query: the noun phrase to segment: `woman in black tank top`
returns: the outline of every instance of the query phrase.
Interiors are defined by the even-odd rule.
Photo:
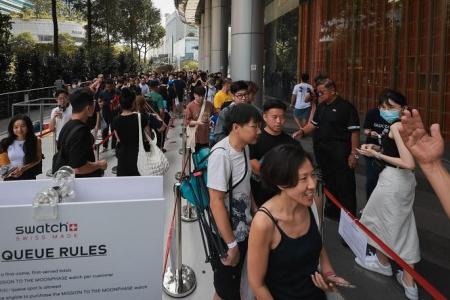
[[[266,155],[261,167],[261,175],[263,184],[278,191],[278,194],[264,204],[255,216],[251,225],[248,248],[248,277],[250,285],[257,299],[297,300],[301,299],[316,300],[326,299],[324,291],[333,291],[334,283],[343,285],[350,284],[343,279],[336,276],[323,246],[318,227],[311,209],[315,192],[316,182],[314,170],[309,155],[298,145],[282,145],[273,149]],[[319,262],[322,270],[318,271]]]

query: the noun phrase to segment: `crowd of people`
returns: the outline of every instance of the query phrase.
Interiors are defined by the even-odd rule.
[[[260,108],[254,104],[259,88],[254,82],[225,78],[222,73],[190,72],[181,71],[168,74],[145,74],[104,79],[102,73],[86,87],[73,85],[68,89],[58,89],[55,94],[56,107],[51,112],[49,127],[55,134],[57,151],[53,158],[53,172],[63,165],[70,165],[75,171],[76,177],[102,176],[107,166],[106,160],[95,159],[94,144],[101,131],[103,153],[114,149],[118,161],[115,171],[118,176],[139,176],[138,163],[139,140],[143,140],[145,151],[151,151],[150,143],[156,138],[159,149],[163,152],[168,132],[177,114],[183,113],[191,152],[195,153],[204,148],[211,148],[208,164],[207,186],[209,191],[210,208],[218,229],[216,233],[226,246],[227,256],[213,263],[215,299],[240,299],[242,269],[247,258],[248,282],[256,299],[325,299],[325,292],[335,291],[336,286],[351,287],[351,283],[336,275],[320,236],[321,217],[311,208],[323,205],[315,196],[319,172],[327,189],[341,201],[347,210],[356,215],[361,209],[361,221],[412,267],[420,261],[419,241],[413,210],[416,182],[414,172],[416,161],[431,183],[449,216],[450,212],[449,176],[441,162],[444,144],[438,125],[431,126],[431,136],[426,132],[417,110],[408,111],[406,98],[398,91],[384,90],[379,98],[378,106],[367,112],[364,123],[365,142],[360,144],[360,120],[355,106],[340,96],[335,81],[323,75],[316,76],[313,85],[309,84],[309,75],[305,73],[293,90],[291,99],[285,99],[292,109],[297,129],[291,136],[285,132],[286,113],[289,108],[283,100],[267,99]],[[3,173],[3,180],[34,180],[42,171],[42,148],[40,139],[35,136],[31,119],[23,114],[12,117],[8,127],[8,135],[0,144],[0,166],[9,166]],[[368,240],[375,252],[364,259],[355,258],[356,263],[365,269],[387,276],[393,275],[389,257],[375,242]],[[355,169],[361,156],[365,156],[367,180],[366,187],[367,204],[357,210]],[[399,271],[396,276],[408,299],[418,299],[418,289],[410,273]],[[304,151],[299,139],[312,134],[314,157]],[[338,221],[340,210],[328,200],[324,216]]]

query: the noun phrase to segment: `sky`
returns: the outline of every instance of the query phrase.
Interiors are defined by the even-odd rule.
[[[161,23],[164,24],[164,15],[167,13],[171,13],[175,11],[174,1],[172,0],[152,0],[153,3],[155,7],[160,9],[161,13]]]

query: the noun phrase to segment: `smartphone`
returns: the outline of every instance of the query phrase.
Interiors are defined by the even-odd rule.
[[[337,283],[336,281],[328,279],[325,279],[326,282],[331,283],[338,287],[349,288],[355,288],[357,287],[349,282],[346,284]]]

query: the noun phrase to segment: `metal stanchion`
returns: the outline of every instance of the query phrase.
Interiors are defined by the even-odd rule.
[[[182,298],[192,293],[196,287],[196,277],[193,269],[186,265],[182,264],[182,246],[181,223],[181,200],[180,183],[175,183],[175,202],[176,208],[175,212],[176,216],[175,221],[175,232],[171,250],[171,261],[170,266],[166,268],[163,279],[163,283],[162,283],[164,292],[170,296],[177,298]]]
[[[176,179],[179,180],[187,175],[186,170],[188,174],[191,172],[191,149],[187,148],[187,136],[186,132],[187,132],[185,124],[182,124],[182,147],[179,153],[183,155],[182,164],[182,171],[177,173],[175,176]],[[186,203],[186,204],[182,206],[182,214],[181,219],[185,222],[193,222],[198,220],[197,214],[195,209],[190,203]],[[185,165],[187,167],[187,171],[186,169]]]
[[[53,156],[56,152],[57,150],[56,131],[56,127],[53,131],[52,136],[53,152]],[[46,176],[48,177],[52,177],[53,175],[53,171],[51,167],[48,171],[47,169]]]

